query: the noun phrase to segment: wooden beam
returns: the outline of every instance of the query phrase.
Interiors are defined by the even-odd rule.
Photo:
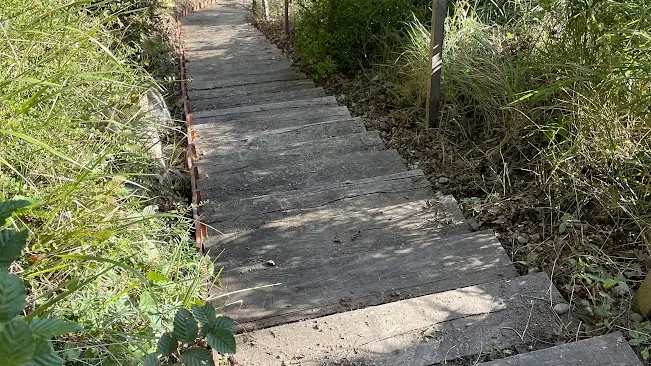
[[[289,0],[285,0],[284,3],[285,8],[284,9],[284,18],[285,34],[289,35],[290,31],[289,14],[289,6],[290,2]]]
[[[442,53],[443,49],[444,29],[444,23],[447,12],[447,0],[433,0],[432,9],[432,23],[430,47],[430,51],[431,69],[427,100],[426,116],[427,126],[430,128],[438,127],[439,109],[441,98],[441,73],[443,57]]]
[[[262,0],[263,12],[264,20],[268,20],[270,19],[269,0]]]

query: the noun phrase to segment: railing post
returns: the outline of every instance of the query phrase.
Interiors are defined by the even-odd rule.
[[[430,51],[431,69],[427,100],[426,117],[428,128],[438,127],[439,107],[441,99],[441,75],[444,32],[444,23],[447,12],[447,0],[433,0],[432,9],[432,24],[430,46]]]
[[[290,31],[289,14],[289,5],[290,1],[289,0],[285,0],[284,3],[285,8],[284,9],[284,18],[285,34],[288,35],[289,35]]]

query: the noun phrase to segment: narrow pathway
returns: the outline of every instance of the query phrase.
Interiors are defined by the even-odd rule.
[[[539,348],[578,332],[569,315],[558,315],[551,307],[564,301],[545,274],[519,275],[492,231],[471,232],[453,197],[434,192],[421,170],[408,170],[397,151],[386,148],[376,132],[366,131],[362,122],[291,65],[287,58],[246,21],[247,4],[225,0],[183,18],[183,30],[198,163],[198,188],[207,204],[200,208],[201,219],[211,227],[204,245],[221,273],[222,288],[214,291],[215,304],[231,303],[223,310],[239,324],[237,361],[245,365],[430,365],[465,357],[474,361],[477,354]],[[589,364],[633,364],[634,356],[620,336],[591,355]],[[567,346],[560,351],[579,357],[586,347]],[[626,363],[599,363],[599,358],[615,354]],[[513,359],[520,364],[542,364],[535,361]]]

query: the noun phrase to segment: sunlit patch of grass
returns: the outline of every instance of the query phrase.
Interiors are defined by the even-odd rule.
[[[30,230],[30,241],[24,258],[12,269],[29,282],[29,309],[80,322],[88,332],[61,344],[62,356],[70,362],[89,364],[135,364],[155,343],[154,336],[167,328],[173,309],[193,303],[201,295],[201,282],[210,272],[208,263],[200,259],[189,238],[192,222],[187,217],[185,200],[162,178],[164,172],[159,163],[149,156],[140,136],[141,114],[137,113],[139,96],[151,88],[157,88],[156,82],[136,62],[134,44],[121,44],[124,28],[117,27],[125,9],[108,2],[85,0],[73,2],[7,0],[0,5],[0,163],[0,201],[18,195],[36,199],[38,206],[14,220],[12,225]],[[159,207],[162,198],[175,202],[174,209]],[[130,15],[147,17],[145,10],[129,9]],[[174,145],[170,160],[178,160],[178,146]]]

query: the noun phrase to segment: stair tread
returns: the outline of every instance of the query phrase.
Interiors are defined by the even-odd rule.
[[[634,366],[642,364],[620,332],[616,332],[610,334],[561,345],[488,362],[479,364],[479,366]]]
[[[195,133],[197,137],[197,146],[202,148],[212,144],[211,148],[226,152],[235,152],[254,147],[261,148],[266,148],[271,145],[275,146],[279,146],[296,142],[300,142],[362,132],[367,131],[359,118],[341,117],[338,119],[333,119],[273,129],[254,130],[242,133],[225,133],[222,131],[215,132],[208,128],[201,128],[201,125],[195,126]]]
[[[236,95],[216,98],[197,100],[191,101],[192,111],[209,110],[263,104],[282,101],[303,100],[326,96],[325,91],[321,88],[312,88],[296,90],[280,91],[268,93],[250,93],[242,95]]]
[[[350,113],[347,108],[336,106],[323,106],[312,108],[307,107],[285,110],[270,111],[267,113],[254,113],[247,115],[233,116],[203,117],[195,118],[193,128],[197,131],[210,131],[209,133],[213,135],[220,135],[226,138],[231,138],[235,135],[272,130],[277,130],[290,127],[296,127],[315,124],[315,123],[333,121],[351,118]]]
[[[247,171],[228,174],[223,174],[213,169],[211,162],[203,160],[198,163],[199,177],[198,185],[204,198],[213,202],[264,195],[274,192],[294,191],[299,189],[326,183],[360,179],[385,175],[405,171],[406,167],[399,154],[394,150],[383,150],[379,151],[369,151],[353,153],[335,158],[315,160],[293,164],[272,166],[266,169]]]
[[[364,133],[352,134],[322,139],[317,139],[291,144],[282,144],[278,147],[270,145],[265,148],[251,148],[244,150],[228,152],[204,143],[197,150],[200,159],[210,162],[212,171],[225,173],[230,173],[249,170],[258,170],[281,165],[294,164],[302,162],[324,158],[331,158],[356,152],[372,150],[385,150],[385,145],[377,132],[362,132]]]
[[[317,319],[282,325],[267,329],[250,332],[238,336],[238,361],[248,365],[270,365],[279,364],[279,360],[294,361],[304,365],[322,365],[346,361],[358,365],[403,365],[422,366],[446,362],[456,358],[474,355],[486,350],[530,343],[538,339],[553,339],[557,337],[554,333],[561,325],[557,316],[550,307],[550,300],[555,303],[563,300],[545,273],[525,276],[472,285],[466,287],[331,315]],[[383,271],[376,271],[377,277],[383,277]],[[527,332],[521,332],[526,324]]]

